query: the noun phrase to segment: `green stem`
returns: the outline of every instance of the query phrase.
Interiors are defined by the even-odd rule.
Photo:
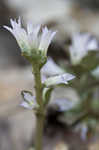
[[[44,109],[42,95],[42,89],[41,76],[40,69],[38,65],[37,64],[35,65],[36,64],[33,65],[33,69],[35,84],[36,98],[36,99],[39,106],[39,107],[36,113],[36,137],[35,146],[35,150],[42,150],[43,140],[43,134],[44,120]]]
[[[40,70],[38,65],[33,65],[33,71],[35,83],[35,84],[36,98],[37,102],[41,108],[43,106],[42,95],[42,88],[41,77]]]
[[[36,137],[35,146],[35,150],[42,150],[43,148],[43,135],[44,121],[44,116],[40,115],[37,115],[36,118]]]

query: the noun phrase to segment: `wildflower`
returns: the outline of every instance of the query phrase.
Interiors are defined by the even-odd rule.
[[[22,107],[29,109],[33,109],[37,107],[39,105],[37,105],[35,96],[33,96],[31,92],[26,91],[22,91],[21,94],[24,100],[21,104]]]
[[[8,27],[9,26],[4,26],[4,28],[5,28],[13,34],[17,41],[23,53],[25,52],[26,53],[30,56],[34,54],[34,53],[37,54],[40,52],[41,52],[41,54],[45,55],[47,54],[47,50],[53,38],[56,33],[57,32],[53,32],[46,27],[42,28],[42,32],[40,35],[40,30],[41,26],[39,25],[34,26],[30,23],[27,24],[27,30],[24,29],[21,24],[21,20],[19,17],[18,22],[15,21],[17,20],[14,20],[10,19],[10,21],[12,28]]]
[[[56,108],[60,111],[67,111],[73,108],[76,104],[76,102],[68,99],[66,98],[58,98],[60,99],[55,99],[52,104],[58,107]]]
[[[67,73],[66,73],[59,75],[51,77],[50,77],[44,81],[44,85],[47,87],[51,87],[61,84],[68,84],[68,80],[69,81],[75,78],[75,76],[71,74]]]
[[[42,69],[42,73],[47,76],[52,76],[65,73],[65,71],[54,62],[52,58],[48,57],[47,62]]]
[[[88,50],[89,51],[97,50],[98,48],[98,43],[96,39],[89,34],[87,33],[88,34],[80,33],[76,33],[78,34],[74,34],[72,38],[72,45],[70,47],[70,55],[72,64],[76,65],[74,64],[79,64],[83,57],[84,57],[88,54]]]

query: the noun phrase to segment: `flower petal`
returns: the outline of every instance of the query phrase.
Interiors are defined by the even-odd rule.
[[[38,34],[40,30],[41,25],[37,25],[33,26],[32,23],[28,22],[27,26],[27,30],[28,34],[34,33],[35,35],[39,35]]]
[[[71,61],[75,66],[75,64],[79,64],[83,57],[85,57],[88,53],[88,51],[93,50],[97,50],[98,48],[98,43],[96,39],[95,38],[91,38],[93,37],[88,33],[87,34],[83,33],[75,33],[77,34],[73,34],[72,39],[72,45],[70,47],[70,51]]]
[[[24,100],[28,102],[30,102],[34,100],[34,97],[31,92],[27,91],[22,91],[21,94]]]
[[[68,84],[68,80],[69,81],[75,78],[75,76],[68,73],[66,73],[64,74],[52,77],[49,78],[44,81],[44,85],[47,87],[51,87],[61,84]]]
[[[46,26],[43,30],[43,31],[40,42],[39,49],[40,50],[46,51],[45,52],[46,54],[49,44],[50,46],[51,41],[55,35],[56,33],[57,32],[53,32],[47,29],[47,28]]]
[[[18,20],[18,21],[11,19],[10,20],[10,21],[12,28],[10,28],[6,26],[3,27],[5,28],[13,34],[17,41],[23,53],[27,55],[27,56],[34,55],[33,51],[38,55],[38,51],[37,54],[36,51],[36,50],[41,51],[43,50],[45,52],[40,54],[44,55],[44,54],[46,55],[47,50],[50,43],[56,32],[53,32],[47,29],[47,27],[43,28],[41,37],[39,34],[39,33],[41,25],[38,25],[34,26],[30,23],[27,24],[27,32],[24,28],[23,29],[21,25],[21,21],[20,16]],[[25,52],[27,53],[24,53]]]
[[[28,103],[23,101],[20,105],[21,106],[27,108],[29,108],[29,104]]]
[[[34,26],[30,23],[28,23],[27,28],[28,35],[28,39],[31,49],[38,49],[39,43],[39,39],[38,34],[40,30],[40,25],[39,25],[32,27]]]
[[[21,21],[19,17],[18,22],[18,23],[15,21],[11,19],[10,20],[12,27],[13,28],[10,28],[6,26],[3,27],[5,28],[13,34],[17,41],[19,45],[22,50],[26,49],[30,49],[30,48],[28,40],[26,31],[21,27]]]
[[[48,58],[47,62],[42,69],[42,73],[46,75],[47,76],[55,76],[56,75],[65,73],[65,71],[54,62],[52,58]]]
[[[32,110],[34,107],[30,105],[26,102],[23,101],[20,105],[21,106],[27,109],[28,109]]]
[[[13,33],[13,29],[9,27],[4,25],[3,27],[12,33]]]

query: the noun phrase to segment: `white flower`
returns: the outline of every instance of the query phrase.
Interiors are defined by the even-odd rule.
[[[37,104],[35,96],[33,96],[31,92],[26,91],[22,91],[22,93],[21,93],[24,100],[21,104],[22,107],[29,109],[34,109],[39,106],[37,105],[39,104]]]
[[[54,62],[52,58],[48,57],[47,62],[42,69],[42,73],[47,76],[55,76],[56,75],[65,73],[65,71]]]
[[[72,37],[72,45],[70,47],[70,55],[72,64],[76,65],[74,64],[79,64],[83,57],[85,57],[88,53],[88,51],[97,50],[98,48],[98,44],[97,40],[90,35],[91,34],[85,33],[87,34],[83,33],[76,33],[78,34],[74,34]]]
[[[55,99],[52,104],[57,106],[58,108],[58,110],[63,111],[67,111],[74,107],[76,105],[75,102],[76,101],[69,100],[66,98],[63,98],[59,99]]]
[[[22,51],[22,52],[29,51],[38,50],[42,51],[45,55],[47,52],[48,46],[49,46],[53,38],[56,33],[57,32],[52,32],[52,31],[47,29],[47,27],[44,27],[42,30],[41,36],[40,33],[39,34],[41,26],[39,25],[34,26],[30,23],[27,24],[27,30],[24,29],[21,24],[21,20],[19,17],[18,22],[15,21],[17,20],[14,20],[10,19],[11,24],[12,28],[8,27],[9,26],[4,26],[4,28],[5,28],[12,33],[15,37]]]
[[[59,75],[51,77],[50,77],[44,81],[43,80],[43,84],[47,87],[51,87],[61,84],[68,84],[68,80],[69,81],[75,78],[75,76],[69,73],[66,73]]]

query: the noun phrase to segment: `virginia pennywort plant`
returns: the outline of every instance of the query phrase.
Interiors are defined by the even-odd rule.
[[[68,81],[72,80],[74,77],[74,76],[68,73],[62,74],[57,76],[51,77],[42,82],[41,77],[41,69],[47,61],[47,51],[50,44],[52,40],[56,33],[50,30],[49,31],[47,27],[45,27],[41,29],[41,27],[40,25],[34,26],[30,23],[27,24],[27,30],[24,29],[21,24],[21,19],[19,18],[17,23],[16,21],[11,19],[10,21],[12,27],[4,26],[4,28],[5,28],[13,34],[16,39],[19,46],[21,50],[22,55],[32,64],[32,72],[34,76],[35,86],[35,95],[28,91],[22,91],[22,95],[24,100],[21,105],[27,108],[34,110],[36,117],[36,130],[35,145],[35,149],[38,150],[42,150],[43,133],[44,123],[46,111],[46,106],[48,105],[50,98],[51,93],[55,86],[57,86],[61,84],[68,84]]]

